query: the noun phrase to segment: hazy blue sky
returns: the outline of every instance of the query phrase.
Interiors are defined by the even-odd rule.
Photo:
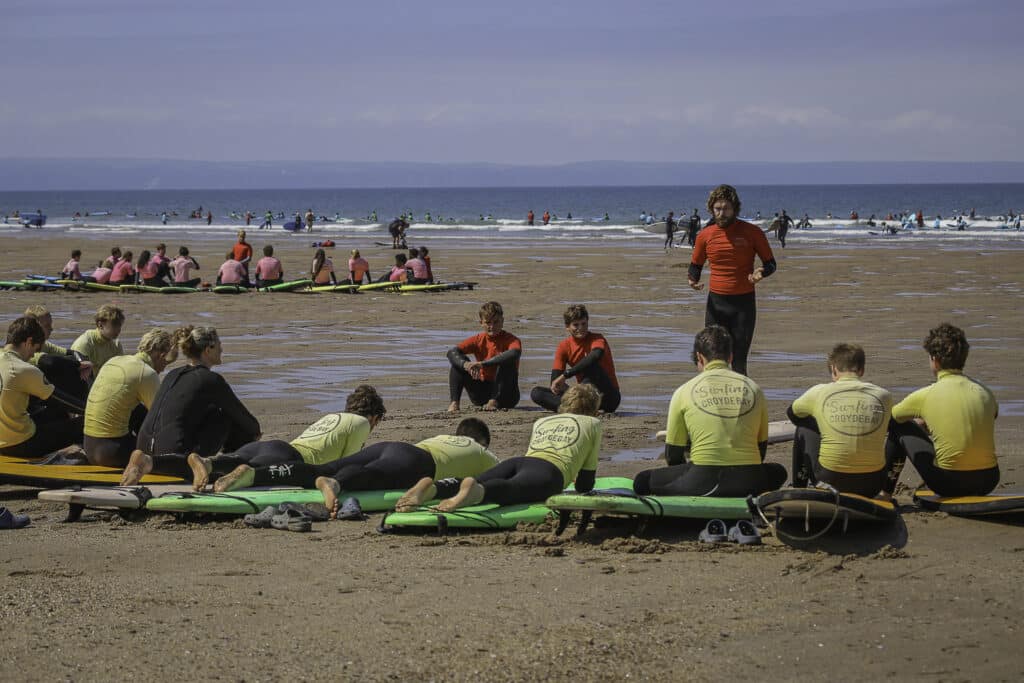
[[[130,0],[2,0],[3,40],[0,74],[0,156],[151,157],[202,160],[381,160],[552,163],[600,159],[639,161],[1018,160],[1024,157],[1022,70],[1024,63],[1024,1],[1011,0],[734,0],[727,2],[559,0],[310,1]]]

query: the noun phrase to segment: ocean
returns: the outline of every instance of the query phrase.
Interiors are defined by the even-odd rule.
[[[267,210],[275,214],[273,231],[287,238],[281,223],[308,209],[328,219],[315,224],[316,236],[354,240],[387,240],[386,223],[400,214],[412,212],[409,243],[445,242],[445,246],[479,248],[481,237],[497,247],[568,239],[612,241],[645,239],[656,245],[663,237],[638,226],[641,213],[688,215],[696,208],[706,217],[705,202],[709,186],[661,186],[657,187],[599,187],[252,190],[93,191],[0,192],[0,216],[40,211],[48,217],[43,231],[100,236],[158,235],[166,241],[219,239],[245,226],[244,213],[250,210],[254,216],[249,229],[256,232]],[[792,242],[811,244],[889,242],[965,245],[975,243],[1014,249],[1024,247],[1023,233],[1005,227],[1007,215],[1024,210],[1024,184],[931,184],[923,185],[779,185],[739,186],[743,217],[768,219],[784,208],[796,221],[807,214],[813,227],[789,232]],[[879,227],[886,215],[919,210],[926,215],[926,229],[887,236]],[[31,238],[36,233],[11,219],[0,227],[3,236]],[[976,219],[967,218],[966,230],[956,230],[952,217],[973,211]],[[541,226],[541,216],[546,210],[555,216],[549,226]],[[526,213],[535,212],[536,226],[526,225]],[[201,207],[203,220],[188,218]],[[859,224],[848,219],[852,211],[859,213]],[[160,221],[163,212],[169,213],[167,226]],[[213,214],[211,226],[204,220],[208,211]],[[874,214],[877,225],[864,224]]]

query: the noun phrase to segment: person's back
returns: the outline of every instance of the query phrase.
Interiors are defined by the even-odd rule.
[[[187,256],[180,255],[170,262],[170,268],[173,273],[175,283],[181,284],[189,281],[191,272],[195,265],[192,259]]]
[[[416,443],[415,446],[429,452],[435,463],[434,479],[474,476],[498,464],[498,459],[494,454],[469,436],[447,435],[439,435]]]
[[[53,387],[45,378],[41,371],[21,358],[13,351],[0,349],[0,451],[5,447],[18,445],[30,439],[36,432],[36,426],[29,415],[28,408],[30,396],[35,396],[43,399],[48,398],[53,391]]]
[[[792,404],[793,413],[798,417],[814,417],[821,435],[820,462],[824,467],[837,472],[858,474],[879,470],[885,465],[884,454],[887,427],[893,402],[892,395],[885,389],[855,376],[841,376],[836,381],[813,386]]]
[[[282,278],[282,264],[280,260],[274,256],[263,256],[257,263],[255,273],[256,277],[261,280],[278,280]]]
[[[421,258],[417,257],[406,260],[405,268],[412,270],[413,276],[416,280],[425,282],[429,276],[426,264]]]
[[[97,283],[102,284],[107,284],[111,277],[113,270],[103,265],[99,265],[92,273],[90,277]]]
[[[104,438],[120,437],[128,433],[131,413],[139,403],[147,408],[151,406],[160,384],[159,376],[143,353],[130,356],[123,355],[111,359],[104,364],[91,387],[86,404],[84,433],[88,436]]]
[[[302,455],[304,461],[311,464],[322,464],[349,456],[361,449],[370,433],[371,425],[367,418],[356,414],[343,412],[326,414],[289,443]]]
[[[349,259],[348,265],[353,285],[356,284],[362,283],[364,277],[369,271],[369,265],[366,259],[361,256],[356,256]]]
[[[245,269],[240,262],[234,259],[227,259],[219,268],[217,278],[221,284],[227,285],[230,284],[244,284],[246,281],[246,273]]]

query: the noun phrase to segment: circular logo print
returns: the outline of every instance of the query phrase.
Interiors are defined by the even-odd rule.
[[[717,417],[734,418],[740,417],[752,411],[755,405],[757,393],[754,384],[747,378],[703,373],[691,387],[691,401],[695,407],[703,412]]]
[[[318,421],[311,425],[300,435],[299,439],[312,438],[326,434],[332,431],[337,427],[341,420],[340,414],[332,413],[323,416]]]
[[[535,424],[533,430],[530,445],[530,450],[553,452],[571,447],[580,439],[581,431],[579,423],[575,417],[568,415],[557,415],[545,419]]]
[[[848,389],[835,392],[822,402],[824,418],[829,426],[836,431],[847,436],[864,436],[872,433],[882,427],[885,410],[883,403],[876,397],[860,389]]]

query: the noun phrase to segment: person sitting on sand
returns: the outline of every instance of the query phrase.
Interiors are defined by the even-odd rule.
[[[396,253],[394,257],[395,264],[390,271],[379,278],[377,282],[394,282],[405,283],[408,278],[409,272],[406,267],[407,257],[404,253]]]
[[[601,395],[593,385],[577,384],[566,391],[559,408],[559,414],[542,418],[535,422],[526,455],[507,459],[477,476],[442,479],[424,477],[405,493],[396,504],[396,510],[402,512],[415,510],[425,502],[435,498],[444,498],[437,506],[438,511],[449,512],[459,508],[486,503],[502,505],[541,502],[558,493],[574,481],[577,492],[586,493],[594,488],[602,435],[601,421],[596,417],[601,403]]]
[[[565,393],[570,378],[575,377],[578,383],[593,384],[602,394],[601,410],[608,413],[614,412],[622,401],[610,346],[604,336],[589,330],[589,314],[584,304],[569,305],[562,316],[568,336],[556,349],[549,387],[533,387],[530,398],[537,404],[550,411],[557,411],[561,397]]]
[[[278,484],[277,478],[286,476],[297,463],[319,466],[350,457],[364,447],[366,439],[386,413],[385,404],[373,386],[360,384],[346,399],[345,412],[326,414],[290,443],[281,440],[259,441],[247,444],[234,452],[208,457],[193,453],[188,456],[188,464],[191,469],[194,489],[200,492],[212,479],[216,491],[231,490],[253,485],[254,476],[259,486],[265,482]],[[307,486],[312,487],[314,481],[310,480]]]
[[[184,330],[180,329],[173,334],[158,328],[153,328],[142,336],[136,355],[123,355],[110,359],[97,375],[89,392],[85,409],[84,430],[84,448],[86,458],[91,465],[124,468],[136,444],[138,432],[160,386],[160,373],[177,358],[177,344],[184,335]]]
[[[832,381],[814,386],[794,401],[786,413],[796,427],[793,445],[792,486],[805,488],[809,483],[824,482],[841,491],[873,498],[884,488],[891,470],[891,463],[886,462],[885,441],[893,403],[892,395],[885,389],[862,379],[865,371],[865,353],[860,345],[841,343],[834,346],[828,356],[828,368]]]
[[[641,495],[666,495],[740,497],[778,489],[788,477],[782,464],[763,462],[766,453],[768,433],[768,416],[764,393],[752,380],[730,369],[729,364],[732,358],[732,340],[724,326],[711,325],[697,334],[694,341],[693,358],[699,374],[676,390],[669,405],[664,456],[668,466],[640,472],[634,479],[634,491]]]
[[[363,284],[365,278],[367,284],[372,283],[372,275],[370,274],[369,265],[366,259],[362,257],[358,249],[351,249],[348,267],[350,277],[347,281],[348,284]]]
[[[124,252],[123,256],[114,266],[109,280],[109,284],[114,285],[131,284],[135,284],[135,269],[132,261],[133,257],[133,252],[129,250]]]
[[[45,334],[39,322],[35,318],[19,317],[8,326],[5,345],[0,352],[0,445],[0,454],[13,457],[28,458],[41,457],[68,446],[82,443],[82,416],[68,417],[67,411],[53,411],[47,407],[30,414],[28,409],[32,397],[44,402],[53,399],[62,402],[71,410],[80,410],[80,404],[72,397],[68,396],[48,382],[40,369],[27,362],[44,347]]]
[[[467,392],[472,403],[488,411],[514,408],[520,400],[520,389],[518,383],[518,370],[522,347],[520,339],[503,329],[504,319],[502,306],[497,302],[491,301],[482,305],[478,314],[482,332],[466,339],[448,350],[450,403],[447,412],[459,412],[463,389]],[[475,360],[470,360],[469,354],[474,356]]]
[[[69,280],[82,280],[82,275],[80,269],[81,249],[76,249],[71,252],[71,258],[64,267],[61,273],[61,278]]]
[[[170,372],[161,384],[151,408],[141,426],[136,446],[122,476],[121,485],[135,485],[151,471],[187,478],[192,474],[187,462],[187,454],[195,453],[208,458],[223,449],[230,452],[237,451],[245,444],[259,440],[261,430],[259,422],[238,399],[224,378],[212,370],[222,359],[222,344],[215,328],[187,326],[179,337],[179,349],[188,360],[187,364]]]
[[[405,264],[406,269],[411,270],[411,277],[406,278],[409,284],[426,284],[429,280],[429,274],[426,263],[420,256],[418,248],[410,248],[408,258]]]
[[[893,493],[903,467],[908,457],[927,486],[939,496],[979,496],[989,494],[999,482],[1000,472],[996,457],[994,426],[998,413],[998,404],[991,389],[963,374],[970,346],[962,329],[946,322],[929,331],[922,345],[929,357],[930,369],[937,379],[934,383],[912,393],[893,407],[887,448],[895,467],[885,491]]]
[[[113,269],[116,264],[121,260],[121,248],[116,246],[111,248],[110,254],[102,263],[102,267]]]
[[[265,245],[263,249],[263,257],[257,262],[255,270],[256,288],[263,288],[283,283],[283,267],[281,261],[274,256],[274,249],[272,245]]]
[[[58,346],[49,340],[53,331],[53,323],[52,316],[46,307],[38,304],[27,307],[23,315],[36,320],[44,331],[44,341],[41,351],[33,355],[29,362],[41,370],[48,381],[67,396],[73,398],[78,406],[70,412],[81,414],[84,410],[86,399],[89,389],[88,378],[92,376],[92,366],[90,361],[80,359],[71,349]],[[53,400],[44,402],[55,414],[68,411],[64,402]]]
[[[82,282],[89,283],[107,284],[109,281],[112,273],[112,269],[105,266],[102,260],[93,271],[88,275],[81,278]]]
[[[311,277],[315,285],[337,284],[336,276],[332,260],[326,256],[325,250],[321,248],[316,251],[312,264],[311,271]]]
[[[200,268],[198,261],[189,255],[189,249],[182,245],[179,249],[179,256],[169,263],[170,270],[173,274],[173,281],[175,286],[194,288],[200,284],[202,278],[190,278],[191,270],[199,270]]]
[[[225,256],[225,260],[218,270],[216,281],[216,285],[236,285],[244,287],[249,287],[247,271],[240,261],[235,260],[233,251],[228,251]]]
[[[124,355],[124,350],[118,338],[122,330],[125,319],[125,315],[120,308],[110,305],[103,305],[97,311],[94,318],[95,328],[87,331],[80,335],[71,345],[71,350],[91,363],[94,378],[107,361],[116,356]]]

